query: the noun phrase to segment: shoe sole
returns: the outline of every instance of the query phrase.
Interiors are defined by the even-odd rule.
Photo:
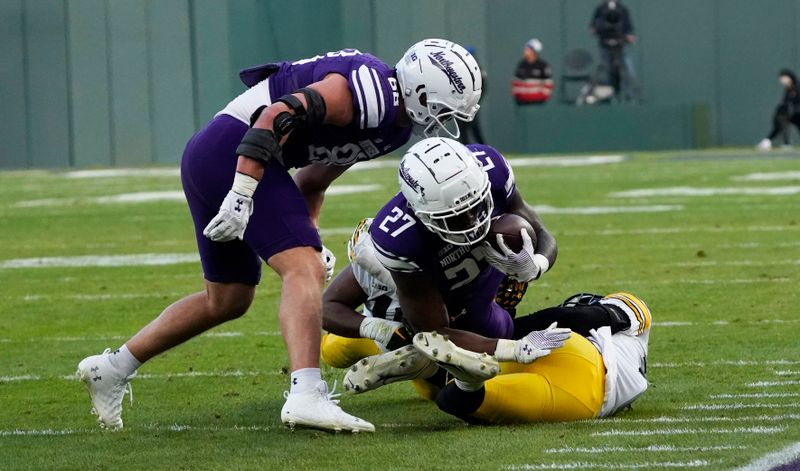
[[[342,432],[349,432],[353,434],[362,433],[360,432],[370,433],[374,432],[374,426],[372,429],[364,428],[365,429],[338,427],[334,426],[326,427],[319,425],[289,420],[287,421],[282,421],[285,426],[292,432],[299,430],[318,430],[334,434]]]
[[[434,332],[421,332],[414,336],[413,342],[418,351],[452,374],[456,378],[462,381],[474,383],[485,381],[492,378],[500,372],[500,364],[494,357],[485,353],[477,353],[458,347],[445,336]]]
[[[364,358],[352,366],[346,374],[343,382],[345,391],[351,392],[356,394],[379,388],[380,387],[395,382],[429,377],[434,374],[438,367],[433,363],[425,360],[427,364],[404,373],[387,373],[387,370],[394,368],[405,368],[407,364],[417,363],[420,359],[415,357],[421,354],[413,346],[409,345],[391,352]]]

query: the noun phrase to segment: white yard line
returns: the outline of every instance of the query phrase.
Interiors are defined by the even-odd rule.
[[[734,471],[766,471],[789,463],[800,459],[800,442],[788,446],[778,451],[766,455],[744,466],[735,469]]]
[[[0,268],[31,268],[54,267],[95,267],[99,266],[106,267],[137,266],[168,265],[186,263],[195,263],[199,261],[199,255],[195,253],[170,253],[162,254],[144,253],[146,254],[122,255],[97,255],[33,258],[13,259],[0,262]]]
[[[731,445],[713,446],[702,446],[690,447],[670,445],[650,445],[641,447],[606,446],[600,447],[570,447],[545,449],[544,452],[550,454],[568,453],[569,454],[577,453],[598,454],[624,452],[622,453],[655,452],[702,452],[717,451],[740,450],[751,448],[748,446],[735,446]]]
[[[729,399],[752,398],[779,398],[796,397],[800,397],[800,393],[743,393],[739,394],[714,394],[707,397],[710,399]]]
[[[265,372],[257,371],[241,371],[237,370],[233,371],[207,372],[201,371],[161,373],[143,373],[136,376],[137,379],[159,379],[182,378],[210,377],[215,378],[244,377],[275,376],[279,376],[285,374],[280,371]],[[18,376],[0,376],[0,383],[35,381],[48,381],[57,380],[78,381],[75,375],[50,376],[30,375],[20,375]]]
[[[771,422],[788,420],[795,421],[800,420],[800,414],[779,414],[775,415],[739,416],[735,417],[719,416],[681,417],[664,416],[649,418],[638,418],[616,417],[603,418],[601,423],[613,423],[626,424],[630,423],[641,424],[688,423],[731,422]],[[600,423],[596,419],[592,419],[585,422]]]
[[[184,192],[177,190],[161,191],[126,193],[96,197],[76,198],[53,198],[19,201],[11,206],[19,208],[49,207],[82,204],[131,204],[155,202],[186,202]],[[367,184],[363,185],[333,185],[326,190],[326,196],[333,196],[359,193],[372,192],[382,189],[382,185],[376,184]]]
[[[583,207],[556,207],[545,205],[538,205],[533,208],[540,214],[563,214],[586,215],[612,214],[619,213],[644,213],[659,212],[680,211],[684,209],[684,205],[655,205],[633,206],[605,206],[595,207],[591,206]]]
[[[800,171],[784,171],[782,172],[771,172],[753,173],[741,176],[732,177],[732,180],[737,181],[768,181],[791,180],[800,180]]]
[[[590,435],[594,436],[643,436],[666,435],[683,435],[706,434],[732,434],[736,433],[755,434],[772,434],[784,432],[787,427],[772,427],[757,426],[753,427],[743,427],[728,429],[724,428],[714,429],[671,429],[649,430],[618,430],[614,429],[609,431],[595,432]]]
[[[502,469],[513,470],[571,470],[594,469],[644,469],[667,468],[688,468],[707,467],[717,462],[705,460],[691,460],[693,461],[680,462],[662,461],[627,464],[612,463],[575,462],[565,463],[545,463],[531,464],[511,465],[503,467]]]
[[[795,409],[800,408],[800,404],[794,403],[775,404],[773,403],[743,403],[724,404],[702,404],[688,405],[681,407],[681,410],[700,410],[704,411],[727,410],[756,409],[773,409],[777,408],[782,409]]]
[[[687,362],[660,362],[648,363],[648,367],[663,368],[705,367],[714,366],[736,366],[740,367],[761,366],[790,365],[796,365],[800,364],[800,360],[778,359],[780,360],[765,360],[761,361],[747,360],[714,360],[702,362],[701,361]],[[756,383],[751,383],[749,386]]]
[[[800,193],[800,186],[784,186],[782,187],[733,187],[725,188],[677,187],[655,188],[649,188],[630,190],[610,193],[610,196],[616,198],[636,198],[662,196],[684,196],[693,197],[729,195],[739,195],[754,196],[758,195],[771,196],[775,196],[794,195]]]
[[[761,387],[784,386],[793,386],[800,385],[800,380],[787,380],[785,381],[762,381],[751,383],[749,383],[745,386],[750,387]]]
[[[127,177],[180,177],[180,168],[175,167],[169,168],[120,168],[108,169],[88,170],[74,171],[63,173],[64,177],[70,179],[110,178]]]

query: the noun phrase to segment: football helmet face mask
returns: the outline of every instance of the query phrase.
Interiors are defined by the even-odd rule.
[[[475,156],[462,144],[451,139],[437,137],[425,139],[411,147],[401,160],[399,167],[399,181],[401,190],[414,214],[427,228],[445,241],[454,245],[473,245],[483,240],[489,231],[493,206],[491,187],[488,176]]]
[[[480,69],[474,57],[465,49],[457,44],[441,39],[427,39],[412,45],[396,65],[397,76],[406,111],[414,126],[414,133],[427,137],[438,136],[441,131],[453,138],[457,138],[461,135],[457,120],[469,122],[473,120],[479,108],[478,102],[482,92],[482,77]]]

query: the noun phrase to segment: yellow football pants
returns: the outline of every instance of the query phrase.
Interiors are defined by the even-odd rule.
[[[548,356],[538,359],[527,365],[511,362],[501,362],[501,374],[485,383],[485,399],[473,416],[491,423],[513,423],[542,421],[549,422],[568,421],[595,418],[602,407],[605,385],[605,367],[600,353],[586,338],[574,333],[564,346],[551,352]]]
[[[322,336],[320,351],[322,360],[329,365],[336,368],[348,368],[359,360],[369,356],[382,353],[382,352],[374,340],[366,338],[349,338],[327,333]]]

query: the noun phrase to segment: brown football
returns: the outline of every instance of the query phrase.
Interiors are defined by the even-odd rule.
[[[501,234],[506,245],[517,254],[522,250],[523,244],[523,240],[520,234],[522,229],[526,230],[530,236],[535,249],[537,242],[536,234],[530,223],[525,219],[515,214],[505,213],[492,220],[489,233],[487,237],[488,242],[495,250],[499,250],[496,240],[496,235]]]

